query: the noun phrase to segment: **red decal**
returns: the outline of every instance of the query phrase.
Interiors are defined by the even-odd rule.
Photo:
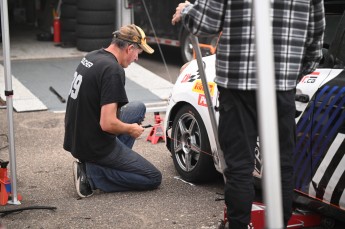
[[[191,74],[186,74],[181,81],[181,83],[187,82],[190,78],[191,76]]]
[[[317,77],[316,76],[306,75],[308,76],[304,76],[300,82],[303,83],[314,83],[316,81]]]
[[[207,107],[207,104],[205,95],[201,94],[199,94],[198,101],[198,105]]]

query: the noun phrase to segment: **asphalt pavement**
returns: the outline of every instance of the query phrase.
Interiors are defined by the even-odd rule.
[[[153,144],[146,139],[152,129],[148,128],[136,142],[133,148],[154,164],[163,173],[163,180],[161,186],[153,191],[137,192],[109,193],[98,193],[89,198],[79,199],[73,184],[72,167],[73,157],[62,148],[64,130],[63,126],[64,120],[64,114],[47,111],[32,112],[14,113],[14,127],[17,177],[17,192],[22,196],[21,205],[10,205],[0,206],[0,222],[9,229],[20,228],[46,229],[65,228],[190,228],[216,228],[217,221],[223,217],[222,213],[224,205],[223,201],[215,201],[216,197],[222,197],[216,193],[223,193],[221,180],[206,184],[189,184],[177,179],[178,175],[175,169],[170,155],[163,141]],[[56,210],[27,210],[6,215],[1,214],[3,210],[38,207],[36,206],[56,207]],[[2,134],[7,128],[6,109],[0,109],[0,124]],[[148,113],[143,124],[154,124],[153,113]],[[8,147],[0,150],[0,159],[8,160]],[[7,140],[1,137],[0,146],[5,146]],[[161,113],[161,118],[164,118],[164,113]]]

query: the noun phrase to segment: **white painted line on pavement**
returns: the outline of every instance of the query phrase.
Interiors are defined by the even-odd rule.
[[[141,66],[135,63],[132,63],[129,67],[125,69],[126,75],[127,78],[133,81],[139,85],[147,89],[154,94],[163,100],[168,100],[169,97],[172,89],[173,88],[173,84]]]
[[[12,75],[12,88],[14,92],[13,99],[13,107],[15,111],[19,112],[36,111],[47,110],[47,107],[33,94],[22,84]],[[5,89],[5,85],[4,68],[1,64],[0,66],[0,96],[5,102],[6,98],[6,97],[4,93]]]
[[[125,69],[126,77],[141,86],[147,89],[158,97],[165,101],[160,102],[146,103],[147,108],[147,112],[165,112],[168,98],[170,94],[173,87],[173,84],[148,70],[141,66],[133,62],[129,67]],[[43,104],[41,100],[32,93],[16,78],[12,75],[12,87],[14,91],[13,104],[14,109],[18,112],[34,111],[47,110],[48,108]],[[4,68],[0,64],[0,96],[4,101],[7,98],[4,96],[5,86]],[[52,111],[55,113],[63,113],[66,111]]]

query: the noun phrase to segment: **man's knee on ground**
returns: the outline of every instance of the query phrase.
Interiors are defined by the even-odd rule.
[[[160,171],[157,171],[157,172],[155,176],[151,178],[152,183],[151,184],[152,189],[155,189],[159,187],[162,181],[162,175]]]

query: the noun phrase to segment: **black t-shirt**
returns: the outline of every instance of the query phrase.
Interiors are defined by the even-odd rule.
[[[125,74],[124,70],[118,63],[114,55],[102,49],[88,53],[81,61],[74,74],[74,79],[72,83],[67,103],[65,118],[65,126],[64,149],[72,153],[72,155],[82,161],[93,161],[109,154],[115,146],[115,135],[102,131],[100,124],[101,107],[106,104],[117,103],[119,108],[128,102],[127,95],[125,89]]]

